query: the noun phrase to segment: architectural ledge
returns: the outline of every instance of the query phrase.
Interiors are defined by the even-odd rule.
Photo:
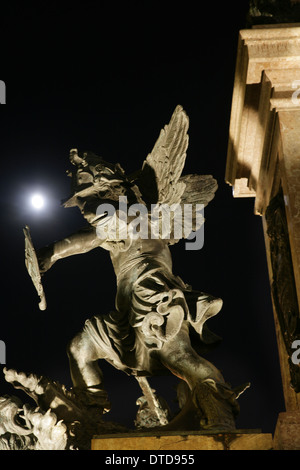
[[[175,451],[190,450],[273,450],[273,438],[271,433],[262,433],[256,430],[237,430],[236,432],[226,433],[209,433],[192,431],[162,432],[157,431],[155,432],[110,435],[96,436],[92,439],[92,450],[103,450],[101,451],[133,450],[137,451],[144,450]]]
[[[255,213],[260,215],[264,214],[270,200],[277,192],[279,188],[279,161],[282,143],[282,134],[285,130],[284,124],[279,115],[281,111],[293,113],[300,110],[300,24],[268,25],[240,31],[239,37],[230,123],[225,181],[233,187],[233,197],[255,197]]]

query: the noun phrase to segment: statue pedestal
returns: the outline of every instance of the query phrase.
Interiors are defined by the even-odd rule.
[[[300,426],[300,413],[294,412],[281,412],[278,418],[274,436],[274,450],[300,450],[300,436],[299,432]]]
[[[258,430],[239,430],[229,433],[207,433],[196,431],[176,431],[161,433],[157,431],[152,433],[148,432],[136,432],[124,434],[118,434],[95,436],[92,440],[91,450],[113,451],[122,450],[130,450],[134,451],[147,450],[156,450],[165,451],[174,450],[178,451],[187,450],[272,450],[273,446],[273,439],[272,434],[262,433]]]

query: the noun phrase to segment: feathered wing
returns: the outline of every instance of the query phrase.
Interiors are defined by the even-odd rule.
[[[206,205],[213,199],[218,186],[217,182],[212,175],[204,175],[191,174],[180,177],[180,182],[185,184],[185,190],[181,198],[181,204],[203,204],[205,208]]]
[[[168,125],[163,128],[151,152],[147,157],[143,164],[141,172],[138,179],[138,185],[142,193],[144,201],[148,204],[169,204],[180,203],[182,195],[185,189],[185,184],[179,181],[185,162],[188,143],[188,133],[189,120],[182,107],[178,105],[175,110]]]
[[[178,105],[175,110],[168,125],[163,128],[151,152],[147,157],[143,164],[142,168],[137,177],[132,178],[138,186],[142,196],[143,201],[148,205],[155,204],[159,205],[164,204],[168,205],[177,204],[181,206],[182,222],[182,227],[186,221],[184,221],[186,205],[192,206],[192,231],[199,230],[204,222],[204,218],[198,213],[202,211],[199,205],[206,206],[213,198],[218,186],[216,180],[210,175],[181,175],[184,167],[189,138],[188,135],[189,119],[182,107]],[[172,244],[180,240],[171,235],[168,243]],[[181,238],[186,238],[190,235],[183,230]]]
[[[181,201],[182,214],[185,214],[185,208],[188,204],[192,208],[191,221],[191,228],[194,233],[201,228],[205,221],[204,216],[204,209],[213,198],[218,187],[217,181],[210,175],[201,175],[191,174],[181,177],[180,181],[184,183],[186,187],[183,195]],[[188,237],[188,233],[184,233],[183,239]]]

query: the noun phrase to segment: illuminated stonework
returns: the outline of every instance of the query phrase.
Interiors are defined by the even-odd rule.
[[[300,382],[299,365],[291,362],[292,345],[299,335],[300,277],[300,24],[258,25],[240,32],[232,103],[226,171],[226,180],[233,188],[234,197],[255,197],[254,210],[255,214],[262,216],[270,280],[273,293],[274,315],[283,386],[287,414],[281,413],[275,435],[275,448],[286,449],[300,449],[300,409]],[[274,206],[281,196],[281,205]]]

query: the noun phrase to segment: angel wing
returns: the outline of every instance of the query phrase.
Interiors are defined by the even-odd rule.
[[[218,186],[217,182],[212,175],[207,175],[187,174],[189,175],[182,176],[179,181],[185,184],[185,190],[181,198],[181,204],[203,204],[204,208],[214,197]]]
[[[188,135],[189,119],[182,107],[178,105],[175,110],[168,125],[162,129],[153,149],[144,162],[141,170],[130,178],[139,188],[143,201],[149,206],[152,204],[160,205],[164,204],[169,206],[179,204],[182,208],[181,214],[184,218],[184,206],[188,204],[193,206],[192,225],[192,230],[197,231],[204,222],[204,217],[197,217],[197,208],[202,204],[204,208],[213,198],[218,186],[216,180],[210,175],[195,175],[191,174],[182,176],[182,172],[184,167],[189,138]],[[175,243],[179,240],[171,236],[169,243]],[[182,238],[187,238],[184,234]]]
[[[217,182],[212,175],[204,175],[190,174],[181,177],[179,181],[185,184],[185,190],[182,196],[181,201],[182,214],[185,215],[184,206],[189,204],[192,208],[191,215],[191,230],[194,232],[200,230],[205,221],[204,216],[204,208],[214,197],[218,186]],[[172,243],[176,243],[178,240],[173,239]],[[182,237],[187,239],[187,236]],[[182,222],[184,225],[184,220]]]
[[[179,181],[185,162],[188,143],[188,133],[189,120],[182,107],[178,105],[175,110],[168,125],[163,128],[151,152],[144,162],[140,173],[137,182],[143,198],[146,204],[167,204],[180,203],[181,198],[185,189],[185,184]]]

